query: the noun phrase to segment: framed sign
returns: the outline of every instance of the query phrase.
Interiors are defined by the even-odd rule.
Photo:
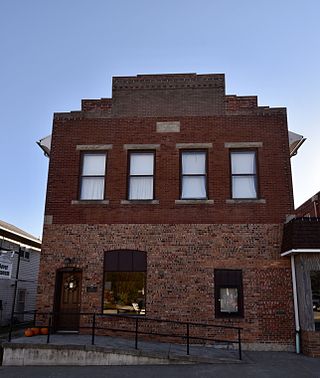
[[[6,256],[0,255],[0,279],[11,279],[12,272],[13,262],[10,258]]]

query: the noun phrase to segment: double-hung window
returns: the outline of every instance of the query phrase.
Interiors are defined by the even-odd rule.
[[[232,199],[254,199],[258,198],[258,187],[257,172],[256,151],[245,150],[243,151],[230,151],[231,161],[231,183]]]
[[[207,151],[191,150],[186,151],[181,151],[181,188],[180,199],[207,199]]]
[[[128,200],[154,200],[154,169],[155,153],[152,151],[144,151],[134,152],[130,151],[129,154],[129,167],[128,190]]]
[[[80,188],[80,200],[104,200],[105,185],[106,163],[106,153],[95,153],[84,153],[82,156],[81,179]]]

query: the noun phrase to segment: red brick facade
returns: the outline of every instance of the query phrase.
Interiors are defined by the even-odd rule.
[[[53,305],[56,271],[65,267],[65,257],[73,259],[73,266],[82,269],[81,311],[98,311],[102,310],[103,264],[104,252],[125,249],[139,250],[147,252],[147,282],[146,305],[147,315],[166,319],[207,321],[244,327],[243,338],[248,348],[272,349],[289,349],[293,347],[294,335],[291,275],[289,260],[280,258],[282,226],[286,216],[293,213],[293,203],[286,114],[285,109],[257,108],[256,97],[224,96],[224,75],[186,75],[153,75],[113,79],[113,99],[83,100],[81,112],[55,114],[54,120],[46,205],[46,224],[44,228],[38,302],[38,309],[51,310]],[[155,199],[146,203],[127,201],[128,145],[155,145]],[[185,146],[190,149],[194,144],[207,150],[208,200],[179,202],[180,189],[180,150]],[[107,145],[107,165],[105,199],[99,202],[79,201],[79,177],[83,145],[87,146]],[[213,269],[241,269],[243,279],[244,317],[215,319]],[[259,197],[253,200],[231,200],[230,153],[231,148],[254,149],[257,153]],[[157,130],[157,122],[179,122],[179,130],[165,132]],[[91,285],[97,286],[98,291],[89,293],[85,289]]]
[[[320,192],[318,192],[310,198],[297,208],[295,212],[297,217],[320,217]]]
[[[320,332],[308,331],[302,331],[301,334],[302,353],[311,357],[315,357],[320,358]]]

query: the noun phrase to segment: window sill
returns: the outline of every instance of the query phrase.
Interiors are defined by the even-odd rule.
[[[141,205],[155,205],[159,204],[159,200],[122,200],[119,202],[123,205],[136,205],[134,204]]]
[[[226,202],[228,204],[248,203],[261,204],[265,204],[266,202],[266,200],[264,199],[227,199]]]
[[[109,200],[72,200],[71,203],[71,205],[107,205],[109,204]]]
[[[240,313],[218,313],[220,314],[216,314],[215,317],[217,319],[243,319],[244,317],[244,315]]]
[[[100,313],[106,316],[115,317],[137,317],[141,318],[146,317],[146,313],[141,313],[143,314],[137,313],[133,313],[117,312],[117,309],[116,309],[112,312],[106,312],[110,310],[107,310],[105,309]]]
[[[175,204],[214,204],[214,200],[196,199],[182,199],[178,200],[175,200]]]

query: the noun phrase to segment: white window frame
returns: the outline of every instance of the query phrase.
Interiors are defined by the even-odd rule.
[[[156,155],[154,150],[128,150],[128,173],[127,196],[128,201],[150,201],[154,200],[155,196],[155,163]],[[136,155],[152,155],[153,164],[152,165],[152,172],[146,174],[142,173],[140,174],[132,173],[132,157]],[[151,196],[143,196],[133,195],[133,183],[135,179],[151,179]]]
[[[208,178],[207,180],[208,172],[208,151],[203,149],[186,149],[180,151],[180,200],[208,200]],[[183,156],[190,154],[203,154],[205,159],[204,160],[204,173],[184,173]],[[188,196],[184,195],[184,188],[185,182],[184,178],[204,178],[204,186],[205,196]]]
[[[84,152],[81,157],[81,169],[80,182],[79,199],[85,201],[101,201],[105,199],[105,182],[107,167],[107,153],[105,152],[87,151],[89,152]],[[104,157],[104,171],[98,174],[83,174],[84,168],[84,164],[86,156],[95,156]],[[103,180],[102,181],[102,186],[101,195],[97,197],[90,198],[90,197],[84,195],[83,190],[84,185],[84,181],[87,180],[87,181],[91,179],[93,180],[98,178]]]
[[[249,149],[238,149],[234,150],[230,150],[230,161],[231,183],[231,198],[235,200],[254,200],[259,199],[258,171],[257,156],[257,150]],[[233,158],[237,155],[241,155],[242,154],[252,154],[254,157],[254,163],[253,172],[233,173],[233,166],[232,162]],[[238,178],[242,178],[251,179],[255,194],[251,196],[241,196],[235,195],[235,186],[234,179]]]

